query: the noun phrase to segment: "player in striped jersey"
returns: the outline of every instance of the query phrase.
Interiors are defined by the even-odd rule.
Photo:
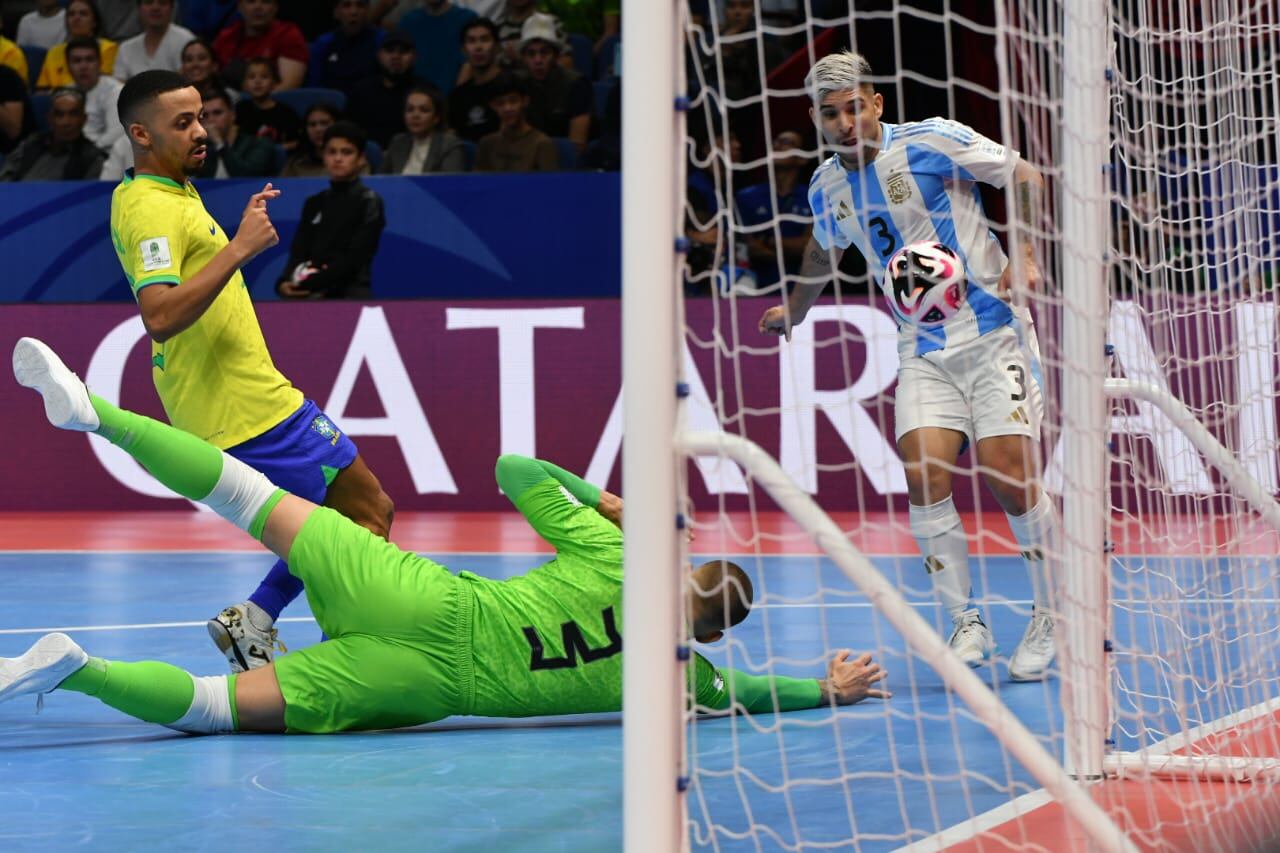
[[[939,118],[896,125],[880,121],[884,100],[871,84],[871,68],[863,56],[847,51],[819,59],[806,79],[813,117],[833,155],[814,174],[808,191],[815,222],[797,284],[785,305],[770,308],[759,321],[762,333],[784,335],[805,318],[849,246],[859,250],[888,297],[893,293],[884,266],[900,247],[920,241],[943,242],[964,261],[968,279],[966,305],[941,326],[919,327],[899,318],[899,366],[894,431],[907,473],[911,526],[936,592],[953,620],[950,647],[973,667],[995,654],[994,638],[972,602],[967,539],[952,499],[951,470],[970,439],[990,490],[1005,511],[1032,578],[1035,602],[1032,619],[1009,665],[1013,680],[1039,680],[1055,656],[1050,598],[1060,529],[1053,503],[1039,485],[1037,446],[1042,400],[1038,352],[1029,314],[1009,302],[1012,286],[1034,287],[1040,278],[1030,241],[1021,241],[1020,281],[986,220],[977,188],[979,182],[1001,188],[1013,181],[1022,235],[1035,229],[1043,178],[1017,153],[959,123]]]

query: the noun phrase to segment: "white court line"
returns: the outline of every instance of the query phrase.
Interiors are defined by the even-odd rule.
[[[0,635],[42,634],[58,632],[92,632],[142,630],[172,628],[204,627],[208,620],[185,622],[165,622],[111,625],[40,627],[5,629],[0,629]],[[278,623],[315,622],[314,617],[283,617],[275,621]]]

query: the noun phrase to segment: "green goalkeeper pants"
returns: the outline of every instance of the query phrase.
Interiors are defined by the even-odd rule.
[[[442,565],[401,550],[330,509],[321,507],[312,513],[299,532],[288,555],[289,570],[303,581],[310,606],[329,641],[279,657],[274,667],[286,704],[285,721],[288,731],[315,733],[393,728],[416,725],[468,712],[475,692],[470,639],[473,592]]]

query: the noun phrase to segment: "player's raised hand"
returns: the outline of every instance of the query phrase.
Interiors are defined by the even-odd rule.
[[[874,686],[886,678],[887,674],[872,658],[871,653],[864,653],[851,661],[849,650],[841,650],[829,661],[827,676],[823,683],[823,702],[834,699],[837,704],[844,705],[854,704],[868,698],[890,699],[892,694],[888,691]]]
[[[790,341],[794,317],[788,319],[785,306],[774,306],[765,311],[759,322],[759,330],[762,334],[783,336]]]
[[[263,251],[279,243],[279,237],[268,215],[265,202],[255,203],[251,202],[245,210],[236,234],[232,241],[240,251],[243,258],[242,265]]]
[[[246,207],[246,211],[251,208],[258,207],[265,209],[268,201],[276,198],[280,196],[281,190],[273,188],[273,183],[267,182],[261,191],[251,196]]]

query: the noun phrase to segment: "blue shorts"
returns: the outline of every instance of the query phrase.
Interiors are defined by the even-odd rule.
[[[350,465],[357,456],[357,446],[308,398],[299,409],[285,420],[265,433],[226,450],[228,454],[266,475],[273,484],[295,495],[322,505],[328,488],[339,471]]]

